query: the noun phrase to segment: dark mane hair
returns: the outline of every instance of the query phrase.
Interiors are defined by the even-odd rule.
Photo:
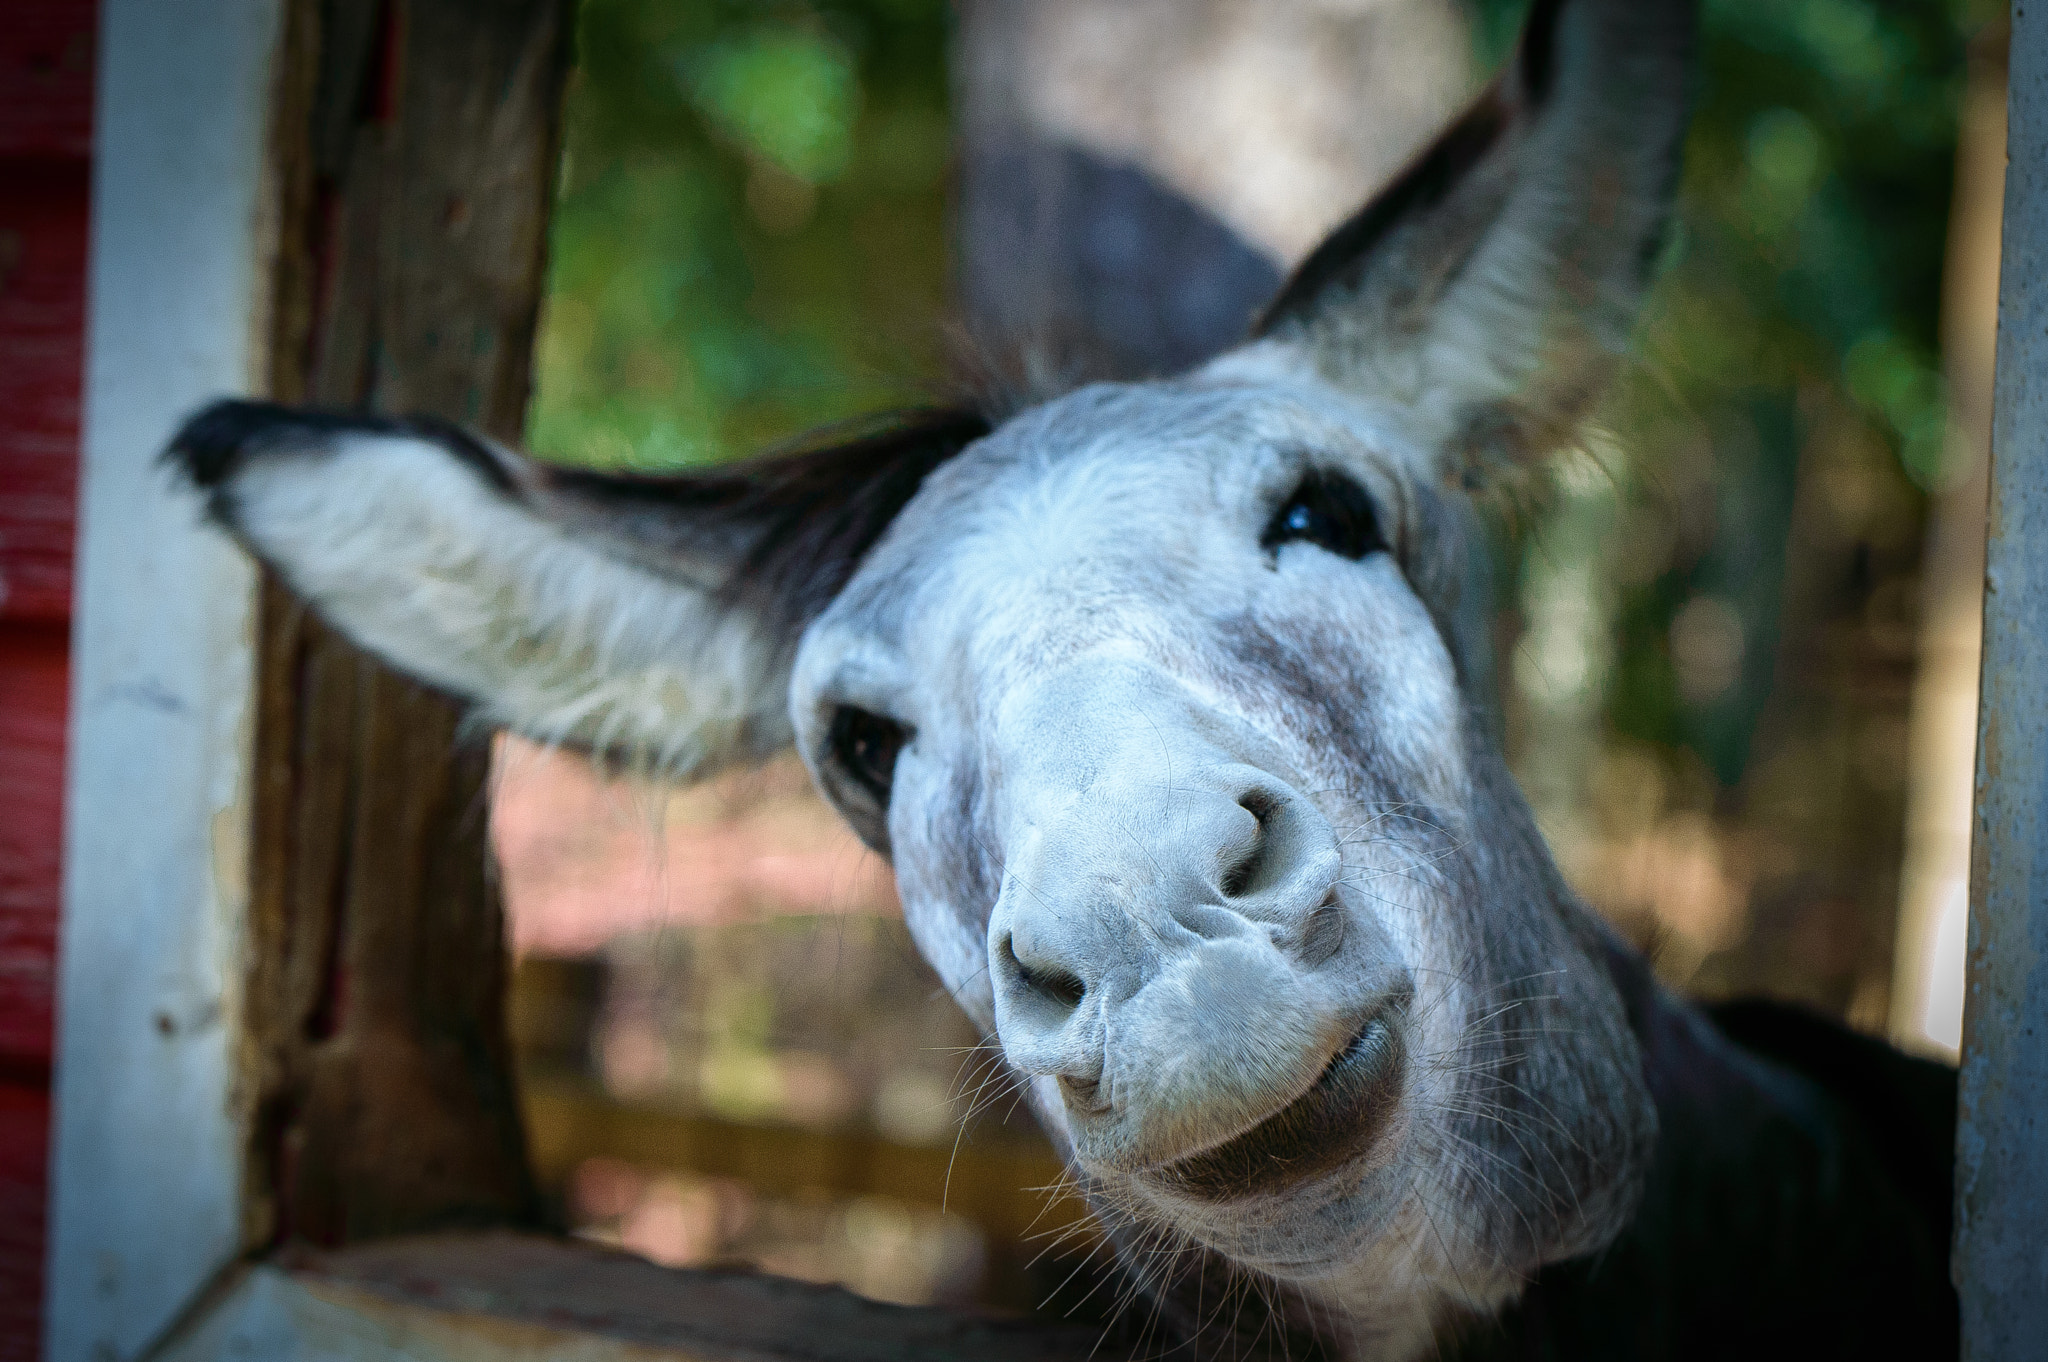
[[[538,476],[547,490],[603,506],[638,504],[656,512],[715,512],[743,537],[745,545],[719,586],[721,596],[746,606],[791,638],[839,593],[865,555],[934,470],[993,428],[992,419],[975,408],[951,406],[908,409],[827,427],[748,460],[715,469],[669,474],[634,474],[545,466]]]

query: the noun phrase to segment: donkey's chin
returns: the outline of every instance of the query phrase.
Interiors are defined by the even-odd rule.
[[[1407,1195],[1401,1153],[1408,1134],[1410,1062],[1406,1033],[1409,1021],[1404,1001],[1384,1005],[1361,1022],[1349,1041],[1331,1057],[1311,1086],[1250,1127],[1215,1145],[1137,1170],[1109,1174],[1101,1180],[1111,1199],[1171,1227],[1240,1264],[1272,1276],[1306,1281],[1325,1277],[1364,1255],[1387,1228]]]
[[[1149,1169],[1141,1176],[1156,1189],[1177,1197],[1215,1205],[1282,1195],[1328,1179],[1372,1158],[1397,1127],[1407,1066],[1400,1015],[1391,1007],[1374,1013],[1330,1061],[1309,1090],[1246,1131],[1214,1147]]]

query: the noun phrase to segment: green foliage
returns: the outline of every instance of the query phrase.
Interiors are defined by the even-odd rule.
[[[707,121],[751,152],[812,185],[839,177],[845,170],[850,156],[859,89],[851,57],[843,45],[815,32],[765,26],[715,41],[683,62],[684,83]]]
[[[1998,12],[1991,0],[1705,0],[1697,101],[1669,264],[1642,329],[1638,370],[1608,413],[1617,444],[1602,457],[1612,483],[1583,495],[1619,499],[1618,558],[1601,569],[1620,580],[1612,617],[1620,637],[1605,687],[1606,722],[1617,735],[1694,749],[1726,785],[1741,778],[1758,715],[1773,684],[1792,501],[1801,454],[1818,440],[1864,438],[1888,448],[1892,472],[1872,472],[1874,498],[1909,498],[1942,485],[1946,405],[1938,345],[1939,301],[1966,40]],[[1742,659],[1734,682],[1714,695],[1681,695],[1672,659],[1674,625],[1689,602],[1703,598],[1733,609],[1741,624]],[[1527,6],[1517,0],[1474,0],[1474,39],[1487,63],[1505,58]],[[1522,574],[1542,555],[1587,556],[1604,550],[1539,531]]]
[[[948,266],[942,191],[950,144],[945,88],[943,0],[817,0],[805,4],[738,0],[583,0],[577,68],[569,95],[563,175],[554,223],[548,299],[540,339],[529,439],[540,454],[609,467],[669,468],[726,460],[821,423],[920,398],[940,372],[936,319],[942,315]]]

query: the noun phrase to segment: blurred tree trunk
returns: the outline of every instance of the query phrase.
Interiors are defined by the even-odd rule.
[[[1026,358],[1090,377],[1172,373],[1231,345],[1292,263],[1397,170],[1455,109],[1472,85],[1468,36],[1456,0],[970,0],[963,7],[953,67],[962,153],[959,192],[960,294],[970,330],[1002,360]]]

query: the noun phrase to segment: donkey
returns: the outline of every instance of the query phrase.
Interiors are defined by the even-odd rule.
[[[1006,411],[931,410],[737,469],[660,478],[601,474],[540,465],[448,425],[223,401],[192,418],[168,452],[225,528],[336,627],[393,665],[470,703],[479,721],[688,780],[795,745],[826,798],[894,868],[917,947],[1010,1067],[1153,1316],[1194,1355],[1268,1351],[1350,1357],[1679,1358],[1953,1354],[1956,1307],[1943,1273],[1953,1093],[1943,1072],[1783,1009],[1706,1012],[1675,997],[1567,888],[1505,768],[1495,735],[1484,632],[1474,624],[1471,490],[1569,445],[1622,351],[1664,237],[1685,117],[1694,18],[1685,0],[1539,0],[1511,66],[1429,149],[1302,263],[1236,349],[1169,380],[1084,386]]]

